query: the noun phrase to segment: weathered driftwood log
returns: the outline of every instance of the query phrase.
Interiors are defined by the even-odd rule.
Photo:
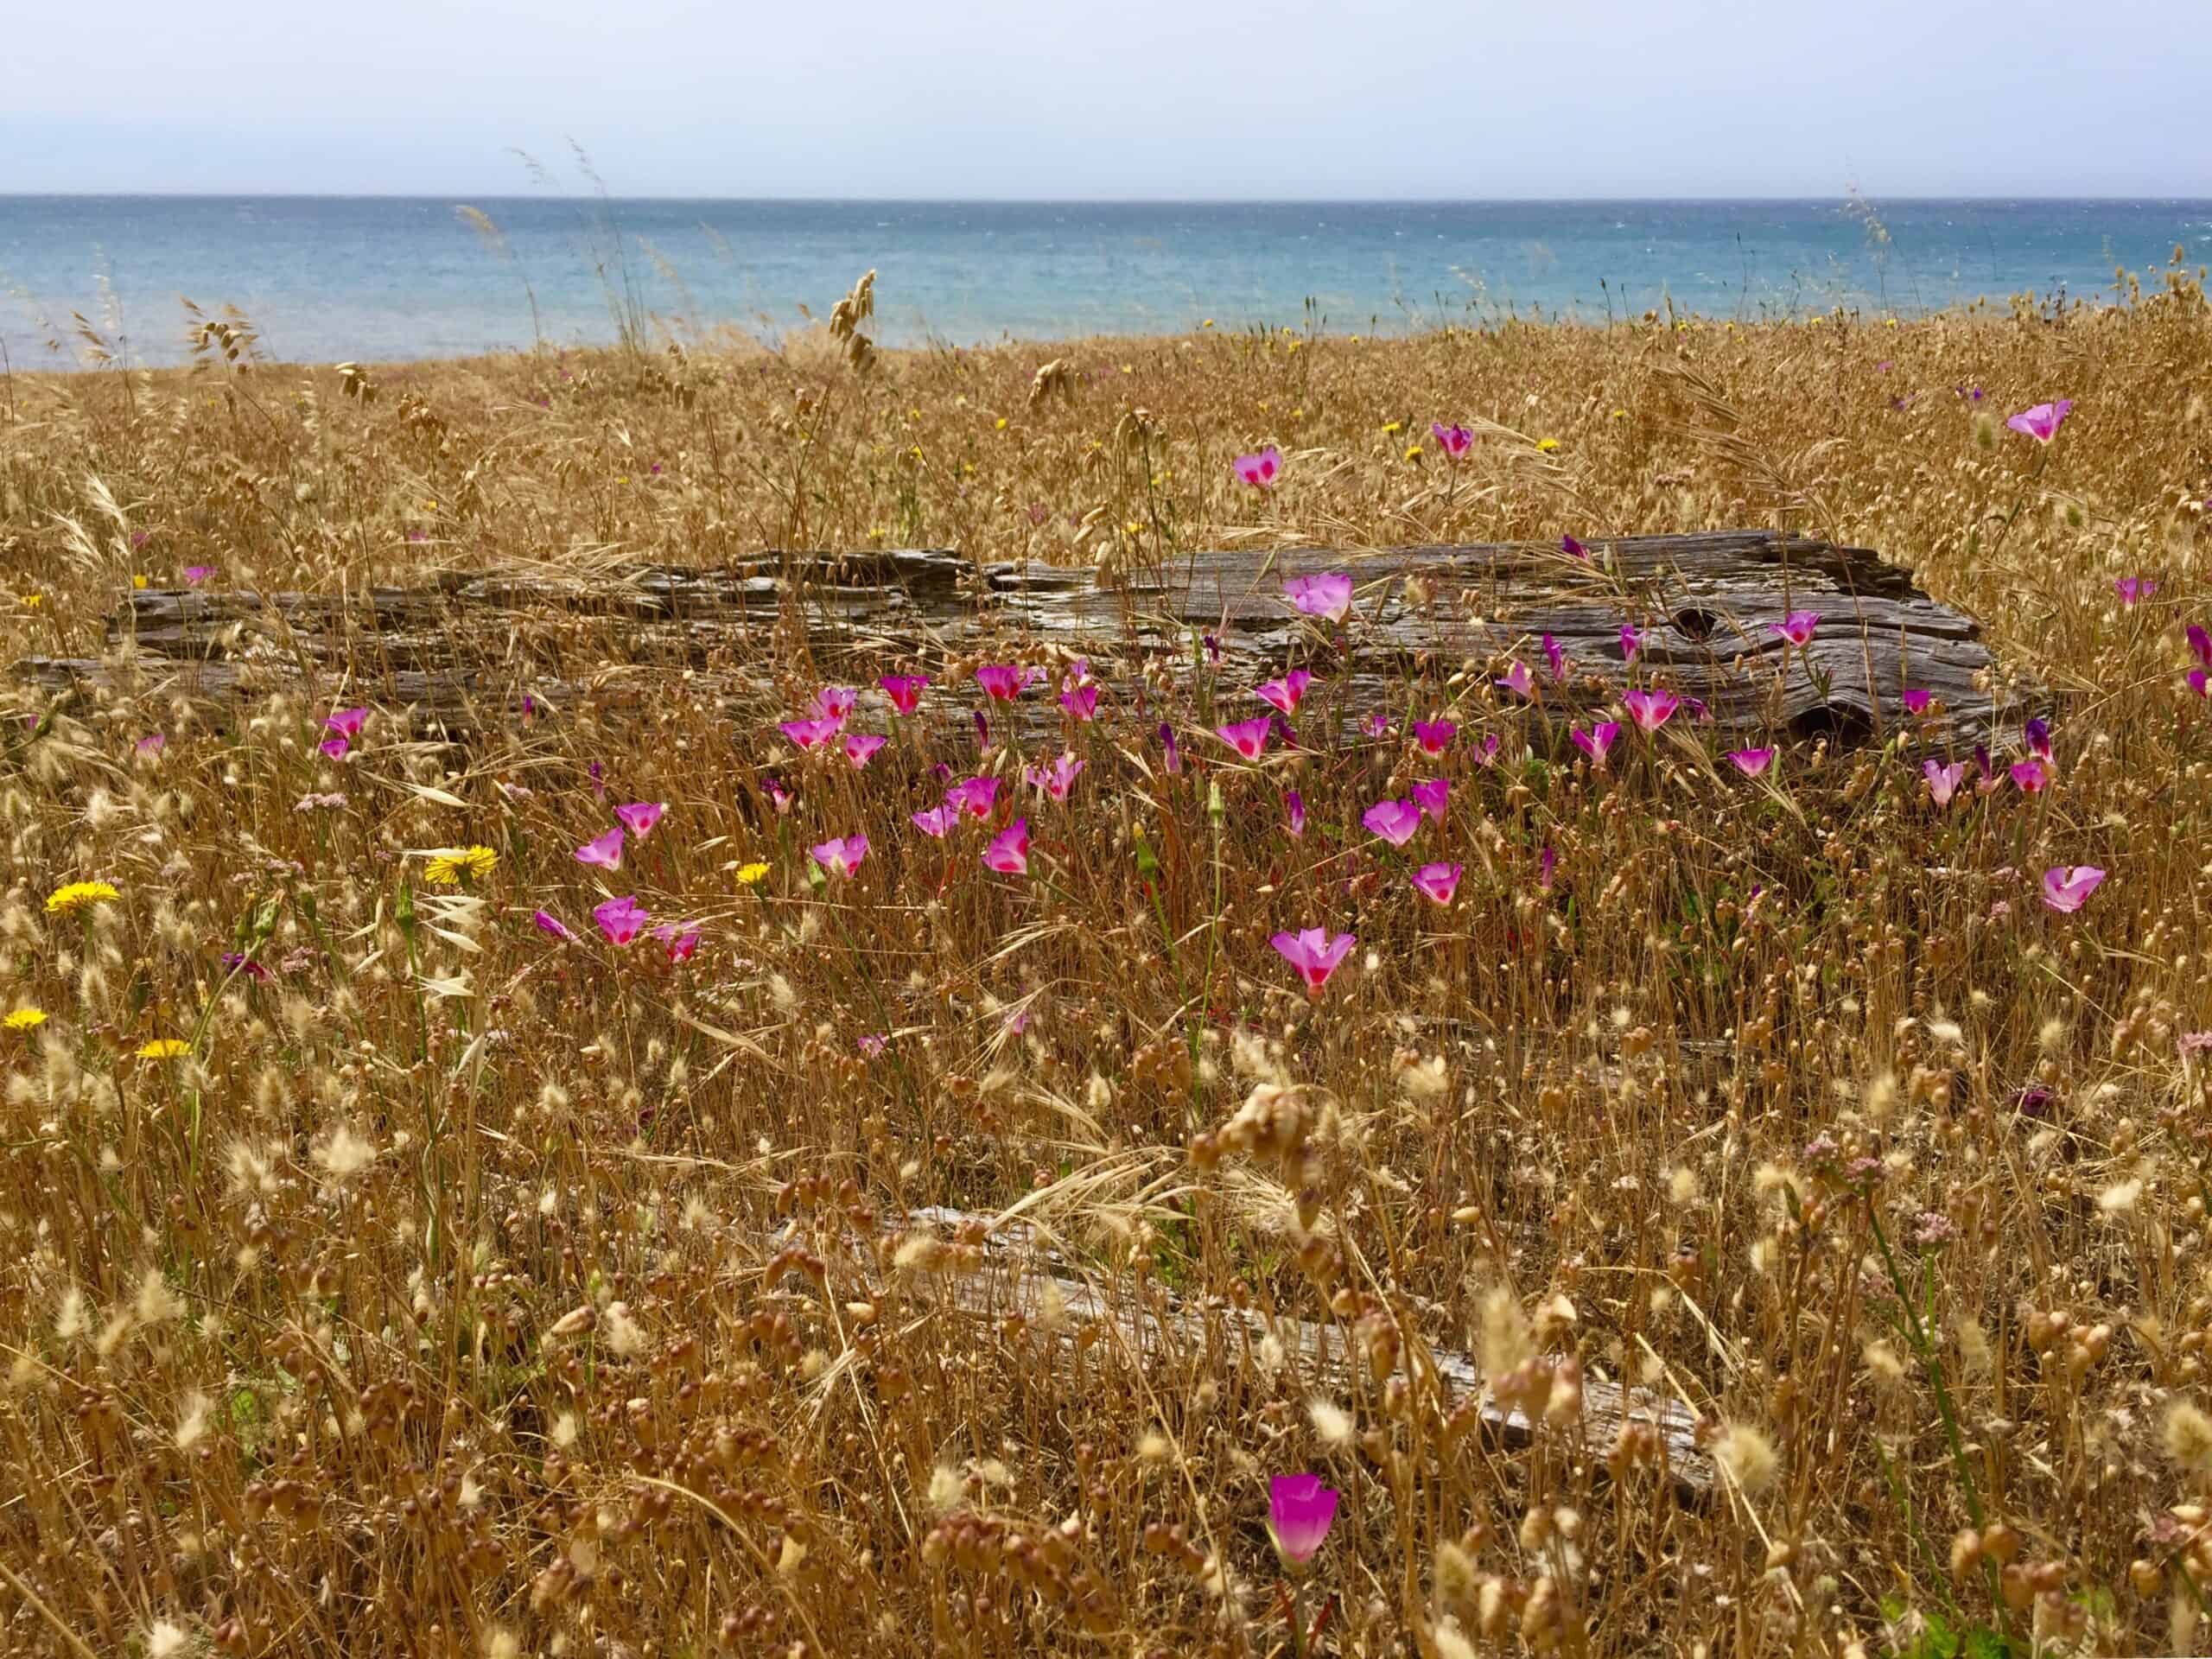
[[[335,594],[135,591],[111,617],[104,658],[31,658],[17,674],[55,688],[86,683],[219,701],[281,687],[415,709],[427,722],[458,730],[507,717],[525,694],[558,703],[627,664],[691,667],[734,695],[759,686],[775,639],[804,639],[823,671],[852,676],[1046,644],[1121,666],[1146,657],[1189,668],[1210,636],[1226,674],[1262,674],[1297,658],[1368,690],[1410,668],[1480,677],[1515,657],[1529,662],[1554,708],[1600,706],[1630,682],[1623,625],[1643,630],[1634,671],[1699,700],[1723,728],[1855,741],[1894,728],[1908,688],[1934,693],[1933,735],[1965,739],[2013,712],[1970,617],[1930,599],[1875,553],[1769,531],[1726,531],[1592,543],[1589,561],[1528,543],[1410,547],[1370,551],[1203,552],[1158,570],[1103,582],[1091,571],[1033,563],[977,565],[944,550],[894,550],[842,556],[770,554],[723,569],[633,566],[613,578],[569,582],[505,574],[456,574],[428,587]],[[1357,594],[1347,626],[1331,628],[1296,613],[1283,596],[1283,577],[1331,569],[1351,573]],[[1775,627],[1792,611],[1820,614],[1810,645],[1789,647]],[[1566,654],[1567,680],[1550,684],[1540,641],[1548,633]]]
[[[1224,1356],[1243,1364],[1258,1365],[1262,1346],[1271,1335],[1282,1351],[1281,1363],[1307,1389],[1344,1389],[1357,1360],[1343,1330],[1235,1306],[1216,1297],[1200,1301],[1172,1297],[1155,1282],[1139,1293],[1104,1284],[1071,1264],[1038,1229],[932,1207],[914,1212],[912,1222],[945,1236],[983,1234],[982,1268],[943,1274],[944,1294],[962,1310],[1000,1319],[1019,1313],[1027,1327],[1049,1338],[1072,1344],[1083,1325],[1090,1325],[1126,1363],[1174,1378],[1191,1355]],[[1582,1381],[1579,1433],[1589,1455],[1603,1459],[1630,1424],[1648,1427],[1665,1448],[1667,1475],[1686,1497],[1701,1497],[1712,1491],[1714,1477],[1711,1458],[1696,1439],[1696,1417],[1684,1404],[1661,1395],[1587,1376]],[[1489,1398],[1477,1363],[1464,1354],[1427,1344],[1425,1353],[1452,1400],[1476,1401],[1484,1429],[1510,1447],[1528,1445],[1535,1428],[1524,1414]]]

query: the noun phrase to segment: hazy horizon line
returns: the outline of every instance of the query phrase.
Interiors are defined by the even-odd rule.
[[[664,192],[612,193],[243,190],[45,190],[0,192],[0,200],[446,200],[551,202],[639,201],[852,206],[1308,207],[1545,205],[1754,205],[1864,201],[1905,204],[2151,203],[2212,206],[2212,195],[2002,193],[1986,195],[1885,194],[1851,191],[1832,194],[1403,196],[1216,196],[839,195],[792,194],[707,195]]]

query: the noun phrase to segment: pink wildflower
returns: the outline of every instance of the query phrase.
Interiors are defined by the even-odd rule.
[[[1332,938],[1325,928],[1306,929],[1294,935],[1287,931],[1274,935],[1270,943],[1306,982],[1310,994],[1317,995],[1354,945],[1357,936],[1346,933]]]
[[[1424,815],[1440,826],[1444,823],[1450,787],[1449,779],[1434,779],[1410,785],[1409,796]]]
[[[896,713],[903,716],[911,716],[917,712],[921,694],[931,683],[927,676],[887,676],[879,678],[879,685],[890,700]]]
[[[1247,761],[1258,761],[1265,751],[1274,724],[1273,716],[1265,716],[1216,728],[1217,735]]]
[[[1638,729],[1648,735],[1656,733],[1680,707],[1680,699],[1675,693],[1665,690],[1630,690],[1623,695],[1624,705]]]
[[[1281,468],[1281,458],[1279,449],[1272,445],[1259,452],[1238,456],[1233,463],[1235,473],[1242,480],[1256,488],[1265,489],[1273,486]]]
[[[1769,625],[1770,630],[1783,639],[1788,645],[1802,649],[1809,645],[1821,618],[1820,613],[1808,611],[1794,611],[1788,613],[1781,622]]]
[[[1472,434],[1467,428],[1456,423],[1449,426],[1432,422],[1432,434],[1446,454],[1456,461],[1465,456],[1471,447]]]
[[[883,735],[869,734],[849,734],[845,739],[844,748],[848,760],[855,770],[863,769],[888,740]]]
[[[613,871],[620,868],[625,842],[625,830],[619,824],[601,836],[576,848],[573,855],[577,861]]]
[[[1323,1486],[1318,1475],[1304,1474],[1274,1478],[1270,1484],[1269,1531],[1279,1552],[1290,1562],[1303,1566],[1319,1550],[1330,1530],[1340,1497],[1335,1490]]]
[[[1414,801],[1390,799],[1371,805],[1362,816],[1362,824],[1376,836],[1396,847],[1403,847],[1419,829],[1424,815],[1421,807]]]
[[[1440,720],[1433,721],[1414,721],[1411,728],[1412,734],[1418,746],[1425,754],[1433,757],[1441,756],[1448,750],[1459,728],[1450,720]]]
[[[633,894],[607,899],[594,909],[593,915],[608,941],[617,946],[626,945],[636,938],[650,918],[650,913],[638,904]]]
[[[1777,753],[1777,749],[1770,747],[1742,749],[1728,752],[1726,757],[1746,777],[1755,779],[1763,776],[1769,768]]]
[[[2007,428],[2046,445],[2051,442],[2073,406],[2072,399],[2063,399],[2036,405],[2010,416],[2005,423]]]
[[[840,717],[817,718],[782,721],[779,727],[783,734],[802,750],[810,752],[823,747],[842,734],[843,722]]]
[[[1940,809],[1948,807],[1966,776],[1967,762],[1955,762],[1945,765],[1931,759],[1923,761],[1922,769],[1935,805]]]
[[[1030,841],[1026,818],[1017,818],[993,839],[982,856],[982,861],[987,868],[999,873],[1011,874],[1026,874],[1028,866],[1027,856]]]
[[[1287,715],[1295,715],[1313,677],[1309,671],[1295,668],[1278,679],[1262,683],[1255,688],[1255,696]]]
[[[1609,750],[1622,729],[1618,721],[1603,721],[1586,730],[1581,728],[1571,728],[1570,736],[1574,744],[1588,756],[1595,767],[1602,768],[1606,765]]]
[[[994,808],[1000,781],[996,777],[977,776],[957,783],[948,789],[944,799],[948,806],[979,820],[988,818]]]
[[[987,664],[976,669],[974,677],[978,685],[993,699],[1009,702],[1016,698],[1037,676],[1037,671],[1016,664]]]
[[[631,803],[617,805],[613,810],[621,824],[639,842],[645,842],[666,810],[666,803]]]
[[[841,878],[849,877],[857,870],[869,850],[868,838],[862,833],[839,839],[834,838],[815,845],[810,850],[815,861],[831,875]]]
[[[1463,866],[1459,863],[1437,862],[1423,866],[1413,872],[1411,880],[1417,890],[1439,906],[1448,906],[1452,901],[1463,871]]]
[[[1331,621],[1341,621],[1348,613],[1352,598],[1353,586],[1351,575],[1340,573],[1325,573],[1285,579],[1284,590],[1295,609],[1302,613],[1321,617]]]
[[[2047,906],[2063,914],[2079,912],[2105,878],[2106,871],[2094,867],[2054,867],[2045,871],[2043,880],[2043,895]]]

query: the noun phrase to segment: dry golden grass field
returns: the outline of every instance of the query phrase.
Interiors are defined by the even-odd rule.
[[[0,378],[0,660],[108,658],[104,676],[0,681],[0,1647],[17,1655],[1738,1655],[2201,1651],[2212,1635],[2212,329],[2202,288],[2177,269],[2117,308],[1462,329],[1390,341],[1285,331],[971,351],[874,352],[858,315],[776,355],[740,342],[387,366],[282,367],[219,327],[200,372]],[[771,549],[930,548],[1090,568],[1103,583],[1192,551],[1584,537],[1778,525],[1881,550],[1972,616],[2049,735],[2011,725],[1953,749],[1907,722],[1856,748],[1777,734],[1756,779],[1686,710],[1593,761],[1498,661],[1409,665],[1385,707],[1338,703],[1318,618],[1301,736],[1243,760],[1211,728],[1267,713],[1250,684],[1099,659],[1090,673],[1033,640],[962,658],[915,636],[817,662],[799,624],[673,656],[556,597],[497,628],[460,617],[440,646],[474,674],[467,729],[426,723],[378,652],[315,661],[251,605],[217,645],[251,664],[242,696],[197,700],[123,662],[106,625],[137,588],[341,595],[496,569],[583,594],[642,561],[718,566]],[[1357,938],[1314,990],[1273,941],[1313,929]],[[1370,809],[1447,779],[1401,850]],[[1339,1496],[1318,1548],[1283,1478],[1306,1473]],[[2006,418],[2061,398],[2072,408],[2047,442]],[[1589,1408],[1620,1388],[1648,1409],[1624,1431]],[[988,667],[1029,668],[1008,719]],[[926,675],[912,720],[877,684]],[[1431,756],[1408,727],[1449,718],[1458,736]],[[1274,447],[1274,481],[1248,485],[1234,463]]]

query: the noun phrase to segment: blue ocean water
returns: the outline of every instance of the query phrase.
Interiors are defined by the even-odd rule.
[[[0,197],[0,342],[16,367],[79,365],[72,311],[125,340],[130,361],[183,360],[181,296],[246,312],[277,359],[408,359],[609,339],[617,307],[629,302],[680,339],[721,324],[773,338],[823,315],[865,269],[878,269],[879,341],[955,343],[1183,329],[1211,316],[1223,327],[1303,322],[1308,302],[1336,332],[1392,332],[1516,312],[1596,321],[1667,305],[1719,318],[1798,314],[1840,304],[1904,315],[2022,291],[2109,295],[2115,265],[2142,272],[2183,247],[2192,265],[2212,258],[2212,201],[2041,200],[1795,201],[1149,204],[475,199],[505,238],[505,256],[445,200],[404,198]]]

